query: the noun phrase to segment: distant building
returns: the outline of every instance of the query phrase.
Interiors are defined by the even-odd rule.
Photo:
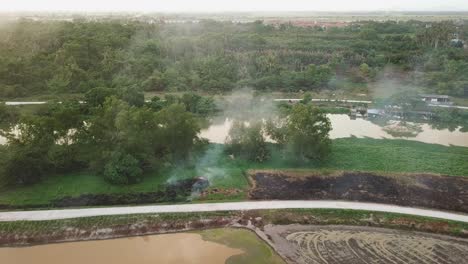
[[[454,102],[451,102],[449,97],[448,95],[444,95],[426,94],[422,94],[421,97],[423,101],[429,104],[451,105]]]

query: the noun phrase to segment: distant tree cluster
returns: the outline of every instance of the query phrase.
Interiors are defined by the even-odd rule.
[[[422,86],[431,92],[462,95],[467,83],[466,71],[468,56],[462,47],[450,44],[456,35],[463,37],[467,31],[467,25],[456,26],[451,22],[441,22],[425,23],[416,21],[398,22],[358,22],[343,28],[332,28],[325,30],[313,27],[306,28],[284,25],[277,27],[266,25],[260,21],[242,24],[205,20],[195,24],[148,24],[140,22],[116,21],[89,22],[82,20],[71,22],[42,22],[22,20],[0,28],[0,98],[12,98],[39,95],[84,94],[98,87],[119,91],[107,92],[118,93],[126,89],[134,91],[203,91],[220,93],[247,86],[260,90],[283,91],[319,91],[325,89],[351,89],[352,85],[342,85],[334,80],[346,80],[355,84],[364,84],[375,81],[381,71],[389,65],[409,74],[400,76],[408,81]],[[417,78],[411,74],[417,72]]]
[[[285,155],[293,157],[298,160],[309,161],[324,161],[331,152],[331,141],[328,134],[331,130],[331,125],[330,121],[325,114],[311,104],[300,103],[293,106],[288,112],[286,116],[272,119],[265,123],[261,122],[252,123],[248,124],[243,122],[234,122],[230,131],[227,143],[225,149],[226,152],[245,159],[258,162],[266,161],[270,156],[270,150],[264,137],[268,136],[275,142],[275,146],[283,150]]]
[[[200,142],[198,135],[200,130],[198,117],[213,111],[210,99],[189,94],[183,96],[166,99],[155,99],[148,103],[136,103],[132,98],[107,92],[105,89],[98,88],[89,92],[95,95],[93,103],[82,104],[77,101],[69,101],[48,104],[35,114],[24,114],[18,117],[17,122],[10,123],[1,130],[8,140],[8,144],[0,147],[2,158],[0,165],[1,184],[19,184],[23,185],[35,183],[51,174],[73,172],[89,169],[102,176],[106,181],[116,184],[131,184],[141,181],[145,172],[156,171],[162,167],[188,159],[191,153]],[[3,108],[0,108],[2,120],[10,118]]]

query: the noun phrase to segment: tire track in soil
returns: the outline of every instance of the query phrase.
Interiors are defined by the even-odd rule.
[[[464,263],[468,258],[468,244],[463,244],[430,237],[423,237],[413,235],[352,230],[337,230],[322,229],[314,231],[305,231],[290,233],[285,238],[290,242],[296,245],[299,257],[297,263],[311,263],[318,264],[341,263],[345,264],[364,263],[403,263],[425,263],[429,264],[448,263]]]
[[[399,264],[408,263],[413,264],[417,263],[428,264],[456,264],[467,263],[468,255],[468,239],[428,233],[371,227],[331,225],[327,226],[290,224],[292,225],[265,225],[263,231],[268,237],[274,248],[289,263],[306,264],[359,264],[363,263],[374,264]]]

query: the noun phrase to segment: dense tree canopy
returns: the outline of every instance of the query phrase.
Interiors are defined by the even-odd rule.
[[[328,134],[331,130],[331,123],[327,116],[314,106],[300,103],[293,106],[287,117],[277,120],[270,120],[267,127],[270,137],[281,145],[289,152],[301,159],[312,160],[323,160],[327,157],[331,150],[331,141]]]
[[[230,129],[225,151],[228,153],[253,161],[262,162],[268,159],[270,155],[270,152],[268,148],[264,137],[263,122],[252,123],[248,124],[248,125],[241,121],[235,121]]]
[[[0,28],[0,101],[12,98],[41,96],[48,98],[60,98],[61,103],[48,104],[35,114],[19,114],[0,103],[0,130],[7,136],[8,146],[0,146],[0,176],[2,183],[30,184],[39,181],[50,174],[89,169],[114,184],[129,184],[139,182],[147,173],[189,158],[198,141],[200,119],[218,111],[214,99],[198,95],[222,93],[246,87],[261,91],[308,92],[304,102],[284,108],[286,115],[269,123],[265,130],[263,123],[234,123],[226,151],[249,160],[262,161],[268,158],[269,152],[263,135],[264,129],[284,150],[300,159],[324,160],[330,151],[330,122],[324,114],[309,104],[312,91],[337,90],[368,93],[367,87],[378,85],[382,79],[397,78],[403,87],[418,87],[431,93],[465,96],[468,88],[468,52],[452,38],[467,38],[468,23],[456,25],[449,21],[426,23],[416,21],[396,22],[360,21],[341,28],[300,27],[289,24],[274,26],[258,21],[250,23],[237,23],[203,20],[198,23],[169,24],[111,20],[91,21],[77,19],[73,22],[21,20]],[[464,113],[440,108],[433,118],[451,129],[467,118]],[[422,104],[415,94],[405,93],[389,97],[390,103],[409,111],[416,110]],[[181,96],[167,95],[145,101],[144,92],[180,92],[187,92]],[[241,104],[236,104],[234,112],[243,113]],[[68,97],[79,98],[87,102],[63,100]]]
[[[117,184],[129,184],[141,181],[144,171],[153,171],[188,158],[198,141],[199,126],[195,116],[186,110],[185,105],[175,102],[166,102],[157,109],[143,105],[134,106],[110,94],[100,104],[81,104],[77,101],[65,101],[61,103],[52,103],[36,113],[23,115],[17,123],[12,123],[3,130],[8,140],[8,144],[0,149],[5,152],[0,169],[3,176],[1,184],[7,183],[28,184],[39,181],[48,174],[76,171],[88,168],[103,176],[107,181]]]
[[[342,28],[297,27],[286,24],[276,27],[259,22],[241,24],[204,20],[199,23],[167,24],[149,24],[141,22],[106,21],[94,22],[82,20],[71,22],[42,22],[22,20],[0,29],[0,98],[20,97],[41,94],[86,93],[99,87],[114,89],[124,97],[127,90],[138,91],[197,91],[224,92],[246,86],[261,90],[290,91],[319,91],[325,89],[346,89],[349,85],[339,85],[333,80],[342,79],[359,84],[372,83],[387,66],[395,67],[403,73],[398,77],[409,83],[421,86],[429,91],[454,95],[463,95],[468,82],[466,73],[468,57],[462,46],[451,44],[456,32],[462,38],[467,30],[467,24],[456,26],[450,21],[426,23],[416,21],[398,22],[358,22]],[[123,99],[134,106],[138,98]]]

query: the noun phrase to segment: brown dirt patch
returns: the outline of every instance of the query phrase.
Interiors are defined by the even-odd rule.
[[[329,226],[325,227],[319,226],[289,225],[287,226],[266,226],[264,232],[270,239],[278,252],[291,263],[314,263],[318,264],[325,263],[347,264],[370,263],[392,263],[396,264],[411,263],[425,263],[429,264],[446,263],[464,263],[468,257],[468,239],[456,239],[451,237],[414,232],[401,231],[378,228],[341,226]]]

